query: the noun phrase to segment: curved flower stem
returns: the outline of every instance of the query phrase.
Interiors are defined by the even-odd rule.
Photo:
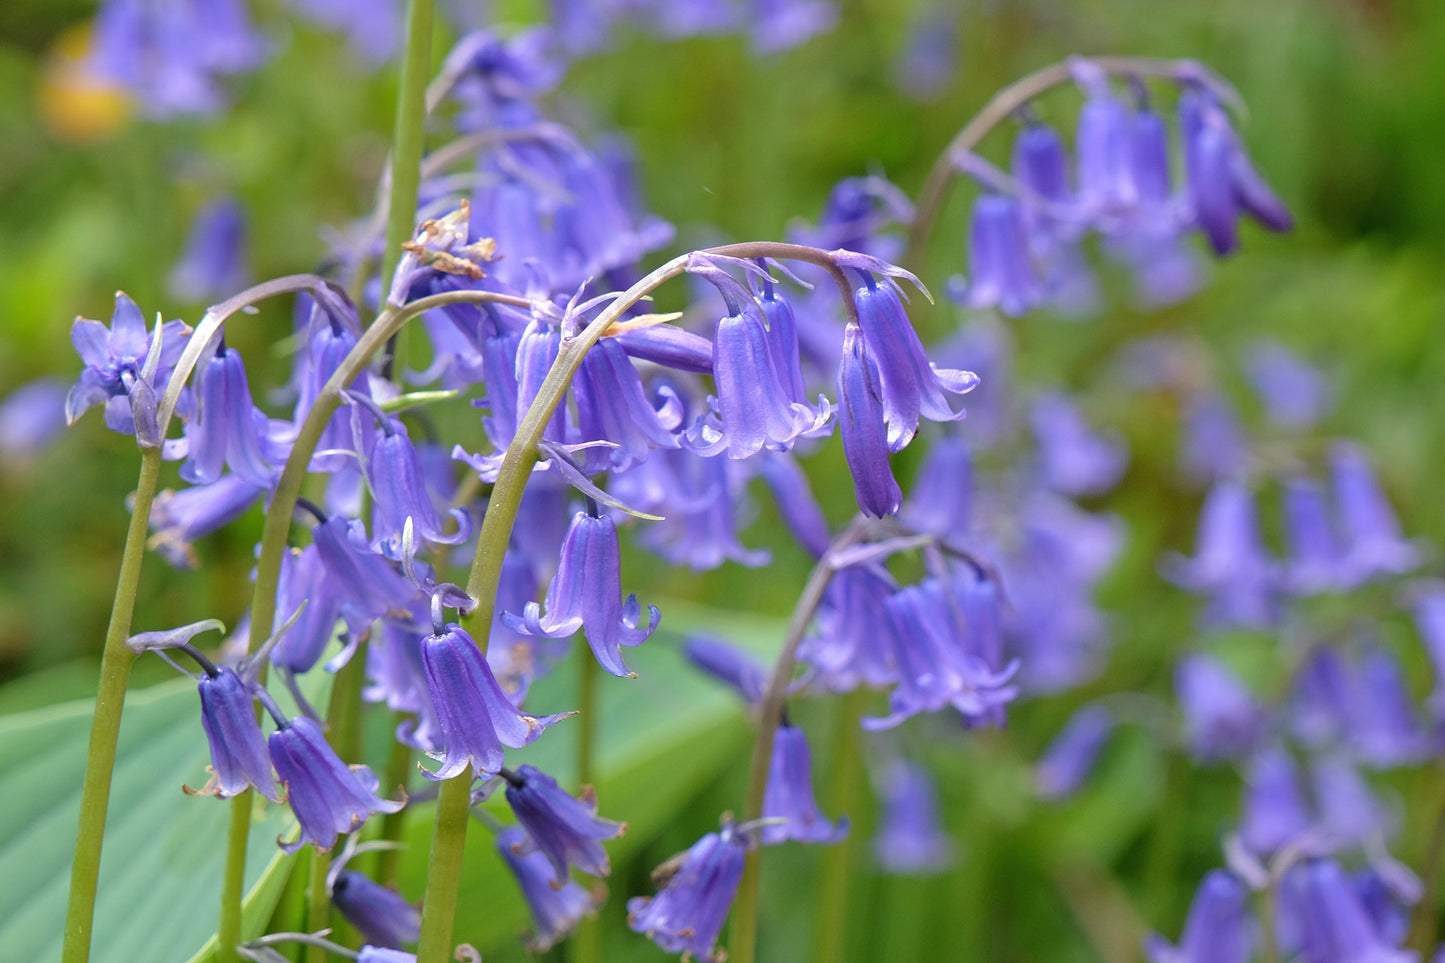
[[[759,706],[759,729],[752,753],[743,822],[761,818],[774,740],[796,665],[796,651],[836,570],[832,560],[835,553],[856,543],[863,535],[869,521],[860,515],[853,520],[814,567],[794,609],[782,647]],[[729,942],[733,963],[753,963],[755,953],[761,849],[752,847],[748,852],[734,907]]]
[[[125,694],[134,654],[125,644],[130,628],[143,560],[151,504],[156,493],[161,465],[160,449],[141,450],[141,466],[104,648],[83,784],[75,854],[73,858],[62,954],[63,963],[84,963],[89,957],[100,860],[112,777]]]
[[[819,963],[838,963],[843,959],[847,935],[847,899],[852,876],[850,872],[855,834],[850,834],[824,850],[820,875],[820,887],[815,915],[814,949],[812,958]],[[832,779],[829,796],[830,812],[836,814],[855,812],[862,773],[859,733],[860,722],[869,692],[861,687],[846,694],[841,701],[833,740]]]
[[[1026,76],[1000,91],[961,129],[936,160],[921,190],[908,234],[908,241],[901,262],[903,266],[916,270],[953,181],[957,162],[970,153],[992,129],[1030,101],[1053,88],[1073,80],[1078,58],[1049,65]],[[1223,100],[1237,106],[1240,102],[1238,95],[1227,82],[1196,61],[1127,57],[1096,57],[1083,60],[1109,74],[1156,77],[1178,81],[1198,83],[1208,88]]]

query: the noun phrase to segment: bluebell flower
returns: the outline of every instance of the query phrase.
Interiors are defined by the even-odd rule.
[[[569,934],[584,916],[591,916],[605,896],[605,889],[599,886],[590,891],[569,880],[561,887],[554,886],[552,868],[545,853],[535,851],[519,856],[527,837],[520,828],[513,826],[500,830],[495,840],[498,851],[518,882],[533,918],[535,931],[525,942],[526,949],[534,953],[543,953]]]
[[[1340,514],[1345,556],[1342,563],[1359,582],[1383,575],[1399,574],[1413,569],[1420,563],[1420,554],[1417,548],[1402,537],[1398,521],[1363,453],[1354,445],[1339,443],[1331,451],[1331,468],[1334,492]]]
[[[250,279],[245,260],[246,227],[243,210],[233,198],[223,197],[204,206],[196,215],[181,259],[172,270],[168,279],[168,287],[173,296],[184,302],[216,302],[244,288]]]
[[[341,614],[346,617],[353,635],[363,633],[373,621],[387,615],[406,616],[408,607],[416,595],[416,590],[392,564],[370,547],[363,523],[334,514],[312,530],[315,548],[341,602]]]
[[[297,357],[296,400],[292,420],[299,426],[313,407],[324,386],[356,344],[358,335],[346,327],[324,317],[319,307],[305,329],[305,350]],[[351,454],[360,443],[347,412],[338,409],[330,418],[319,439],[310,466],[312,471],[333,472],[342,467],[356,464]],[[353,390],[364,390],[369,384],[369,374],[363,372],[353,384]]]
[[[507,622],[514,630],[535,636],[563,638],[583,629],[589,644],[600,665],[612,675],[635,677],[621,660],[620,645],[638,645],[654,632],[661,616],[655,606],[649,606],[650,620],[645,629],[638,626],[641,610],[634,594],[621,600],[620,552],[614,523],[607,516],[595,517],[583,512],[576,513],[563,543],[557,571],[548,588],[545,600],[545,616],[536,602],[528,602],[520,619],[512,615]]]
[[[854,297],[859,323],[868,354],[877,365],[889,450],[896,452],[906,446],[915,434],[920,416],[935,421],[953,421],[963,417],[963,410],[953,411],[944,394],[965,394],[978,384],[978,377],[971,371],[939,368],[928,360],[918,336],[904,310],[897,284],[887,277],[880,284],[871,271],[863,271],[864,284],[855,288]]]
[[[498,684],[488,662],[469,635],[456,624],[450,624],[421,641],[422,661],[442,736],[443,750],[430,755],[442,758],[439,770],[425,773],[430,779],[439,780],[454,777],[471,765],[477,774],[489,777],[499,772],[505,760],[504,747],[519,748],[534,741],[545,729],[567,717],[571,713],[534,717],[520,711]]]
[[[496,125],[501,119],[513,123],[532,123],[530,102],[554,87],[565,73],[565,64],[555,54],[554,31],[544,28],[524,29],[504,38],[490,31],[478,30],[464,35],[446,56],[440,76],[453,85],[452,95],[463,104],[463,116],[459,123],[463,130],[474,130]],[[557,33],[565,36],[561,17],[557,16]]]
[[[1179,660],[1175,668],[1175,688],[1185,723],[1186,736],[1191,753],[1204,761],[1237,758],[1249,752],[1263,729],[1264,713],[1250,692],[1229,669],[1205,654],[1190,654]]]
[[[420,910],[394,890],[379,884],[357,871],[343,870],[329,875],[329,890],[332,903],[360,934],[364,942],[376,947],[400,950],[404,944],[418,942],[420,935]]]
[[[827,550],[830,543],[829,527],[822,511],[812,493],[805,473],[789,453],[779,452],[767,452],[758,465],[758,471],[772,494],[778,511],[784,523],[803,548],[815,557],[821,557]]]
[[[638,541],[669,562],[706,572],[730,560],[748,568],[766,564],[771,556],[766,550],[751,550],[742,545],[738,531],[748,520],[744,489],[752,470],[752,462],[720,458],[700,458],[685,449],[656,451],[646,463],[614,478],[612,492],[629,504],[666,516],[663,521],[650,522],[639,535]]]
[[[1138,192],[1134,177],[1132,126],[1133,117],[1128,107],[1111,92],[1103,78],[1085,80],[1090,93],[1079,113],[1075,147],[1077,160],[1078,201],[1085,216],[1106,230],[1110,229],[1112,220],[1131,214],[1137,205]]]
[[[272,801],[280,803],[281,799],[272,771],[271,758],[257,720],[255,706],[249,685],[230,666],[220,666],[212,673],[203,674],[199,683],[203,724],[211,750],[212,781],[198,792],[224,798],[232,797],[252,787]]]
[[[873,845],[875,857],[885,872],[896,875],[936,875],[945,871],[955,858],[955,844],[940,824],[936,789],[930,776],[921,767],[894,759],[884,770],[878,786],[881,813]]]
[[[340,600],[336,583],[326,570],[317,547],[313,544],[300,551],[291,551],[282,557],[276,607],[278,628],[284,618],[283,613],[295,612],[304,602],[305,606],[296,620],[282,635],[271,655],[271,662],[280,669],[284,678],[307,672],[313,668],[334,637],[340,610]],[[288,687],[294,690],[294,683],[288,681]]]
[[[446,534],[426,485],[420,456],[400,422],[386,418],[374,436],[374,444],[366,455],[363,465],[367,481],[374,498],[372,536],[372,545],[390,558],[400,557],[402,535],[407,519],[411,519],[418,538],[426,542],[448,545],[460,544],[470,537],[472,526],[470,517],[464,509],[454,509],[449,513],[458,525],[454,532]]]
[[[702,961],[721,963],[726,954],[715,945],[742,876],[748,838],[735,824],[725,821],[720,832],[706,834],[681,857],[676,869],[654,897],[634,897],[628,901],[628,925],[633,931],[645,934],[665,951],[689,954]]]
[[[1109,436],[1092,431],[1074,404],[1062,394],[1049,394],[1037,400],[1031,409],[1031,422],[1041,458],[1045,481],[1053,489],[1067,495],[1086,496],[1101,494],[1116,486],[1127,466],[1127,447],[1118,435]]]
[[[970,220],[968,244],[968,263],[971,277],[961,289],[956,284],[950,292],[966,307],[977,309],[996,307],[1007,316],[1019,316],[1033,309],[1043,298],[1042,284],[1033,267],[1022,214],[1016,200],[999,194],[983,193],[975,201]]]
[[[1243,482],[1222,479],[1207,495],[1201,513],[1195,557],[1191,559],[1172,558],[1163,573],[1169,580],[1186,589],[1206,596],[1210,602],[1210,617],[1222,624],[1261,627],[1269,624],[1275,616],[1275,577],[1261,541],[1253,496]]]
[[[1260,857],[1269,857],[1290,843],[1300,841],[1312,827],[1312,820],[1302,794],[1297,767],[1289,754],[1281,747],[1271,746],[1257,753],[1250,767],[1246,782],[1243,810],[1239,834],[1241,840],[1250,852]]]
[[[865,348],[865,340],[859,325],[850,324],[846,329],[842,359],[838,375],[839,421],[846,459],[854,481],[857,503],[864,514],[879,518],[896,513],[901,505],[902,495],[888,460],[890,448],[878,367]]]
[[[1282,494],[1284,531],[1289,552],[1285,575],[1286,585],[1290,590],[1304,594],[1337,591],[1349,587],[1352,575],[1345,562],[1323,489],[1311,479],[1301,476],[1291,476],[1285,480]]]
[[[761,701],[767,680],[764,667],[758,660],[730,643],[707,636],[691,635],[684,641],[683,652],[694,666],[733,689],[737,695],[750,705]]]
[[[1249,891],[1236,877],[1222,870],[1213,870],[1204,877],[1191,905],[1179,944],[1175,947],[1156,934],[1151,935],[1146,944],[1146,952],[1151,963],[1249,963],[1253,955],[1254,939],[1249,912]]]
[[[164,392],[175,365],[183,351],[190,329],[181,321],[158,323],[155,331],[148,334],[140,309],[123,293],[117,291],[110,329],[100,322],[77,317],[71,331],[72,342],[85,366],[66,398],[65,414],[71,424],[93,405],[104,404],[106,426],[112,430],[133,435],[146,447],[161,446],[156,410],[160,395]]]
[[[597,470],[622,471],[646,459],[653,448],[678,448],[683,409],[681,402],[670,389],[662,389],[661,404],[655,407],[648,399],[640,378],[621,345],[611,338],[603,338],[586,353],[572,384],[577,410],[578,440],[582,442],[607,442],[616,447],[592,450],[598,457],[593,467]]]
[[[884,570],[866,566],[852,566],[839,571],[830,582],[815,622],[816,634],[806,637],[799,647],[799,658],[818,670],[826,687],[839,691],[848,691],[862,684],[882,687],[895,679],[889,647],[879,641],[888,639],[891,630],[886,602],[899,587]]]
[[[630,357],[677,370],[705,374],[713,374],[713,345],[710,340],[671,324],[656,324],[624,331],[607,337],[619,344]]]
[[[157,494],[152,506],[149,521],[153,533],[147,543],[148,547],[161,553],[173,566],[183,569],[196,568],[197,561],[192,545],[194,541],[227,525],[246,512],[255,502],[265,489],[247,482],[232,474],[227,474],[212,484],[187,488],[178,491],[167,489]]]
[[[0,454],[11,460],[18,460],[37,455],[66,427],[65,404],[68,388],[58,379],[43,376],[17,388],[0,401]]]
[[[1034,783],[1037,794],[1044,799],[1057,800],[1072,796],[1084,784],[1115,724],[1112,714],[1101,705],[1095,703],[1083,707],[1074,714],[1051,743],[1034,767]]]
[[[1188,475],[1199,481],[1212,482],[1244,473],[1251,459],[1249,439],[1230,403],[1220,394],[1208,390],[1190,398],[1185,409],[1184,442],[1180,455],[1181,463]]]
[[[936,536],[949,544],[957,546],[966,543],[971,527],[971,511],[974,499],[974,483],[972,454],[967,442],[952,436],[945,436],[934,440],[925,453],[914,482],[914,487],[902,510],[901,519],[911,529]]]
[[[1375,838],[1381,838],[1390,827],[1389,817],[1353,763],[1340,752],[1324,753],[1313,759],[1311,765],[1312,786],[1319,813],[1319,826],[1332,848],[1360,846]]]
[[[805,734],[800,728],[785,723],[776,730],[761,815],[765,819],[779,819],[785,822],[765,825],[761,831],[761,841],[768,846],[790,840],[829,844],[839,842],[847,835],[849,824],[846,816],[840,816],[836,825],[820,813],[813,794],[811,756]]]
[[[329,745],[317,722],[302,716],[279,728],[269,736],[268,744],[275,769],[286,789],[288,801],[301,827],[299,839],[280,848],[287,852],[294,852],[310,841],[323,853],[333,846],[339,833],[356,831],[374,812],[389,813],[399,811],[406,803],[384,800],[377,795],[378,781],[367,766],[348,767]]]
[[[837,182],[829,193],[816,227],[797,225],[790,229],[790,238],[797,243],[826,250],[844,250],[886,259],[898,252],[898,239],[883,232],[890,227],[912,221],[913,205],[906,193],[880,175],[845,178]]]
[[[610,875],[610,861],[600,840],[616,838],[625,832],[627,824],[598,818],[595,794],[590,786],[584,787],[577,798],[562,790],[553,778],[529,765],[522,765],[515,772],[504,769],[501,774],[507,780],[506,799],[528,837],[514,848],[514,855],[523,856],[535,850],[545,854],[554,871],[553,886],[558,889],[568,880],[568,866],[572,865],[592,876]]]
[[[1361,662],[1349,676],[1351,690],[1344,706],[1344,720],[1349,741],[1362,761],[1379,768],[1391,768],[1420,762],[1430,751],[1427,734],[1421,726],[1399,662],[1392,653],[1376,644],[1365,648]]]
[[[1357,960],[1372,963],[1416,963],[1417,954],[1399,949],[1384,940],[1362,904],[1347,875],[1334,860],[1320,859],[1307,862],[1291,871],[1294,899],[1289,902],[1299,916],[1297,931],[1301,943],[1302,959],[1324,963],[1352,963]]]
[[[674,233],[671,224],[640,210],[628,209],[630,169],[623,165],[608,167],[580,146],[571,145],[562,152],[560,185],[569,201],[558,206],[552,215],[564,256],[575,264],[573,271],[555,279],[561,287],[569,287],[613,270],[634,264],[650,251],[663,247],[671,241]]]
[[[1224,110],[1206,90],[1191,87],[1179,99],[1179,125],[1183,142],[1188,194],[1194,219],[1217,255],[1232,253],[1238,246],[1237,220],[1241,214],[1248,213],[1270,230],[1287,231],[1293,228],[1293,218],[1288,210],[1253,168]]]
[[[225,345],[223,340],[212,356],[199,367],[196,377],[197,407],[195,417],[186,425],[184,438],[166,442],[165,451],[168,458],[186,456],[179,473],[183,479],[196,484],[209,484],[219,480],[224,466],[244,482],[263,488],[270,488],[279,470],[273,465],[269,418],[254,405],[247,380],[244,363],[238,351]]]
[[[1313,426],[1326,412],[1330,399],[1329,385],[1320,371],[1278,343],[1266,341],[1253,344],[1245,360],[1245,371],[1255,392],[1265,404],[1266,412],[1270,420],[1283,427],[1302,430]]]

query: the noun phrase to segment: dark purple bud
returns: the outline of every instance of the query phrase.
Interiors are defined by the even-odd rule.
[[[271,734],[268,743],[277,774],[286,788],[288,800],[301,828],[300,837],[294,843],[281,845],[284,852],[294,852],[309,841],[324,853],[333,846],[339,833],[356,831],[374,812],[398,812],[405,803],[384,800],[377,795],[378,781],[367,766],[348,767],[329,746],[318,724],[303,715]]]
[[[755,704],[761,700],[766,683],[765,669],[760,662],[731,644],[717,639],[699,636],[691,636],[684,642],[684,653],[693,664],[716,679],[730,686],[749,704]]]
[[[1287,231],[1293,228],[1293,217],[1254,170],[1224,111],[1209,93],[1192,88],[1180,96],[1179,106],[1181,135],[1183,139],[1189,198],[1192,204],[1196,221],[1217,255],[1229,254],[1238,247],[1237,220],[1240,213],[1247,212],[1272,231]]]
[[[1090,704],[1075,713],[1049,746],[1036,765],[1034,771],[1034,785],[1040,797],[1051,800],[1065,799],[1077,792],[1088,777],[1114,726],[1113,716],[1102,705]]]
[[[561,639],[583,629],[589,644],[600,665],[613,675],[635,677],[621,660],[620,645],[637,646],[654,632],[661,616],[655,606],[649,606],[650,618],[646,628],[639,628],[640,606],[634,594],[621,601],[620,552],[614,523],[607,517],[593,517],[581,511],[575,515],[562,546],[558,568],[545,596],[545,615],[535,601],[527,604],[521,618],[509,614],[507,622],[514,630],[530,635]]]
[[[854,479],[857,502],[864,514],[879,518],[896,513],[901,505],[902,494],[889,465],[888,431],[877,366],[866,351],[862,331],[857,325],[849,324],[845,332],[843,353],[838,378],[840,428],[847,462]]]
[[[559,888],[568,880],[568,866],[572,865],[592,876],[610,875],[610,864],[606,851],[599,841],[619,837],[626,831],[626,824],[597,817],[597,802],[591,786],[585,786],[576,798],[561,789],[554,779],[530,765],[521,765],[516,772],[502,771],[507,780],[506,799],[528,836],[512,850],[519,857],[537,850],[545,855],[553,869],[553,886]]]
[[[471,638],[456,624],[448,624],[444,632],[426,637],[421,644],[421,654],[431,698],[442,734],[443,752],[431,754],[442,757],[439,770],[425,773],[432,780],[452,778],[471,765],[479,776],[491,777],[499,772],[505,760],[504,747],[519,748],[536,740],[546,728],[567,717],[568,713],[533,718],[519,710],[500,687],[487,661]]]
[[[713,347],[711,341],[670,324],[658,324],[634,329],[612,336],[629,356],[677,370],[705,374],[713,374]]]
[[[940,824],[936,788],[926,771],[912,764],[896,760],[886,767],[878,792],[882,809],[874,844],[875,858],[886,873],[897,875],[936,875],[944,872],[953,861],[955,846]]]
[[[748,841],[733,823],[725,822],[720,833],[708,833],[683,854],[675,872],[654,897],[634,897],[628,901],[628,925],[633,931],[645,934],[665,951],[686,953],[709,963],[721,963],[726,954],[715,945],[742,876]]]
[[[532,953],[543,953],[569,934],[584,916],[592,916],[605,894],[605,890],[599,887],[590,892],[570,880],[559,888],[553,885],[553,872],[546,855],[538,850],[525,855],[517,855],[527,838],[520,828],[508,827],[497,834],[495,842],[498,850],[519,884],[534,920],[535,932],[523,942]]]
[[[800,728],[783,724],[776,730],[762,811],[763,819],[783,819],[784,823],[765,825],[761,831],[761,841],[768,846],[791,839],[801,842],[832,844],[841,841],[847,834],[849,827],[847,816],[840,817],[836,826],[821,814],[815,800],[812,786],[811,757],[805,734]]]
[[[1262,711],[1250,692],[1228,668],[1206,655],[1192,654],[1181,659],[1175,668],[1175,689],[1185,721],[1186,735],[1191,753],[1203,760],[1234,759],[1249,752],[1260,734],[1264,720]]]
[[[1248,913],[1249,892],[1240,881],[1225,871],[1213,870],[1204,877],[1191,905],[1179,946],[1172,946],[1156,934],[1151,936],[1146,945],[1146,951],[1151,963],[1249,963],[1253,955],[1253,931]]]
[[[338,874],[331,886],[331,898],[334,905],[358,931],[365,942],[374,946],[398,950],[405,944],[417,942],[420,936],[420,910],[396,892],[375,882],[359,872],[347,870]]]
[[[212,761],[210,783],[194,794],[213,794],[221,798],[230,798],[252,787],[273,802],[281,802],[282,798],[272,773],[271,757],[257,719],[253,697],[245,681],[231,667],[221,666],[213,674],[203,674],[199,683],[202,712],[202,723],[210,746]]]

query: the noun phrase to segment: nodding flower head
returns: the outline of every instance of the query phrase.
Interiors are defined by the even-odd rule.
[[[849,824],[846,816],[839,817],[836,826],[819,812],[814,796],[811,779],[811,757],[805,734],[800,728],[783,724],[776,731],[762,811],[763,820],[776,819],[784,821],[764,826],[761,831],[761,842],[772,845],[790,839],[802,842],[833,843],[841,841],[848,834]]]
[[[197,372],[197,414],[186,426],[184,440],[165,443],[168,454],[185,454],[186,459],[179,472],[184,480],[199,484],[211,484],[221,477],[223,466],[228,466],[239,479],[258,487],[269,488],[277,472],[270,460],[269,420],[253,403],[243,360],[238,352],[221,342],[213,355]]]
[[[507,780],[506,797],[520,823],[527,833],[526,839],[518,843],[513,853],[521,857],[534,850],[544,853],[554,871],[553,886],[560,889],[567,881],[569,864],[593,876],[610,875],[610,863],[600,840],[621,836],[625,832],[626,824],[597,817],[597,802],[591,786],[584,787],[579,797],[574,797],[562,790],[553,778],[531,766],[522,764],[515,772],[505,769],[500,773]]]
[[[1253,957],[1253,932],[1247,916],[1249,892],[1242,882],[1229,873],[1215,869],[1204,877],[1192,903],[1178,947],[1171,945],[1157,934],[1150,937],[1145,948],[1151,963],[1246,963]]]
[[[73,424],[89,407],[104,403],[106,427],[121,433],[134,434],[146,448],[161,445],[156,417],[158,390],[163,391],[184,348],[189,328],[180,320],[157,325],[156,331],[148,335],[141,311],[125,293],[117,292],[110,328],[98,321],[78,318],[72,329],[72,341],[85,366],[66,398],[65,409],[67,420]]]
[[[296,842],[281,845],[284,851],[294,852],[310,841],[323,853],[334,845],[339,834],[356,830],[375,812],[389,813],[399,811],[406,803],[383,800],[377,795],[378,781],[367,766],[348,767],[328,744],[318,724],[303,716],[295,718],[272,733],[268,741],[273,763],[287,791],[288,800],[302,830]]]
[[[637,646],[654,632],[661,616],[655,606],[649,606],[650,620],[646,628],[639,628],[640,606],[633,594],[621,600],[620,553],[615,525],[608,517],[576,513],[563,543],[557,572],[548,588],[545,600],[546,615],[535,602],[526,604],[522,617],[508,614],[506,621],[513,630],[534,636],[564,638],[583,628],[588,643],[601,666],[615,676],[635,676],[621,660],[620,645]]]
[[[902,502],[902,494],[889,464],[888,430],[878,368],[866,350],[864,337],[858,325],[850,324],[845,331],[843,354],[838,379],[840,429],[847,463],[854,480],[857,503],[866,515],[880,518],[897,512]]]
[[[366,851],[381,848],[395,848],[397,844],[375,843],[357,845],[354,835],[349,840],[340,857],[334,860],[327,873],[327,889],[333,904],[360,933],[365,943],[379,947],[400,950],[403,945],[417,942],[420,936],[420,910],[393,889],[380,885],[361,873],[345,868],[351,858]]]
[[[1219,255],[1231,254],[1238,246],[1237,218],[1246,212],[1269,229],[1282,232],[1293,229],[1293,218],[1289,211],[1254,169],[1222,106],[1204,89],[1185,90],[1179,101],[1180,129],[1183,140],[1188,194],[1195,222],[1204,233],[1212,249]]]
[[[497,834],[495,843],[503,859],[516,878],[533,917],[536,931],[523,943],[533,953],[543,953],[570,933],[584,916],[592,915],[605,896],[605,888],[599,885],[590,891],[569,880],[559,887],[554,883],[552,867],[546,855],[536,850],[522,855],[527,837],[519,827],[506,827]]]
[[[726,820],[720,832],[706,834],[685,853],[654,873],[654,880],[669,872],[655,897],[634,897],[628,901],[628,925],[632,930],[645,934],[664,950],[689,954],[709,963],[721,963],[727,956],[716,942],[740,882],[749,841],[747,835],[734,823]]]
[[[502,769],[506,747],[519,748],[534,741],[546,729],[571,713],[532,718],[519,710],[502,690],[486,660],[471,637],[457,624],[449,624],[421,641],[421,656],[441,733],[443,752],[431,754],[443,761],[438,771],[425,773],[429,778],[437,780],[454,777],[471,764],[479,775],[494,776]]]

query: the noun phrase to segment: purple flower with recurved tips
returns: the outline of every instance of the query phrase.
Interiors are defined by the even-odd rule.
[[[506,757],[504,747],[519,748],[537,739],[545,729],[567,717],[571,712],[534,718],[520,711],[501,689],[487,661],[469,635],[454,623],[421,640],[421,654],[431,698],[441,731],[443,751],[429,754],[442,760],[439,770],[424,774],[435,781],[454,777],[471,765],[479,776],[489,777],[499,773]]]
[[[735,824],[725,821],[720,833],[707,833],[681,857],[670,877],[654,897],[634,897],[628,901],[628,925],[633,931],[643,933],[668,952],[684,952],[709,963],[720,963],[727,955],[715,945],[742,876],[748,838]],[[654,880],[663,871],[654,871]]]
[[[346,619],[353,634],[362,633],[375,620],[389,614],[404,617],[416,594],[415,588],[383,557],[371,549],[366,537],[364,525],[358,520],[333,515],[313,529],[314,543],[321,562],[341,603],[341,613]]]
[[[270,420],[253,403],[242,358],[239,353],[222,342],[208,361],[197,370],[197,415],[186,425],[185,438],[166,442],[165,449],[168,458],[186,456],[179,473],[184,480],[199,484],[210,484],[221,478],[223,466],[227,466],[242,482],[268,489],[279,471],[272,465],[269,436]]]
[[[1146,942],[1146,951],[1151,963],[1249,963],[1253,950],[1253,932],[1248,914],[1249,891],[1234,875],[1215,869],[1206,875],[1191,905],[1182,936],[1177,946],[1171,945],[1156,933]]]
[[[121,433],[136,435],[139,443],[148,448],[161,446],[156,411],[158,401],[183,350],[190,329],[180,320],[157,325],[157,330],[148,334],[140,308],[123,292],[117,292],[110,329],[100,322],[78,317],[72,328],[72,342],[85,367],[65,398],[66,419],[73,424],[89,407],[104,403],[106,427]]]
[[[804,732],[797,727],[784,724],[776,730],[761,816],[765,819],[782,819],[784,823],[765,825],[761,831],[761,841],[768,845],[777,844],[790,839],[803,842],[832,844],[842,840],[847,834],[849,827],[847,816],[840,817],[836,826],[819,812],[812,788],[811,757]]]
[[[558,570],[547,590],[544,615],[535,601],[527,604],[521,617],[509,614],[506,623],[516,631],[533,636],[563,638],[583,629],[589,644],[600,665],[612,675],[635,677],[621,660],[620,645],[639,645],[655,631],[661,615],[655,606],[649,606],[650,618],[646,628],[639,628],[640,606],[633,594],[621,600],[620,553],[615,525],[610,518],[576,513],[562,546]]]
[[[271,769],[271,758],[257,720],[253,698],[248,684],[231,667],[221,666],[203,675],[199,684],[202,712],[202,722],[211,750],[213,779],[210,784],[195,793],[213,794],[220,798],[229,798],[253,787],[273,802],[282,801]]]
[[[597,817],[597,802],[591,786],[584,787],[577,798],[562,790],[554,779],[532,766],[522,764],[516,772],[503,768],[500,773],[507,781],[506,798],[528,838],[514,848],[514,855],[523,856],[537,850],[545,855],[554,871],[553,886],[559,888],[567,881],[569,864],[592,876],[610,875],[610,864],[606,851],[598,841],[619,837],[626,831],[626,824]]]
[[[399,811],[406,803],[384,800],[377,795],[378,781],[367,766],[348,767],[329,745],[317,723],[303,716],[292,720],[272,733],[268,741],[273,763],[286,790],[288,800],[301,828],[300,836],[294,843],[281,845],[284,852],[294,852],[310,841],[322,852],[330,851],[340,833],[355,831],[375,812],[389,813]]]
[[[1356,581],[1365,581],[1377,576],[1402,573],[1413,569],[1420,563],[1420,554],[1417,548],[1402,537],[1397,519],[1365,457],[1357,447],[1341,442],[1331,451],[1331,465],[1334,491],[1341,516],[1345,557],[1341,563]]]
[[[875,857],[885,872],[896,875],[936,875],[944,872],[953,861],[955,845],[940,825],[936,789],[931,778],[922,768],[896,759],[885,770],[878,789],[882,812],[874,842]]]
[[[1110,92],[1101,76],[1096,83],[1086,83],[1091,88],[1091,95],[1080,110],[1076,144],[1078,183],[1078,201],[1086,217],[1107,227],[1112,219],[1128,215],[1135,209],[1138,193],[1134,178],[1132,150],[1132,117],[1128,107]]]
[[[1057,800],[1071,796],[1083,785],[1114,726],[1114,720],[1110,712],[1101,705],[1091,704],[1081,709],[1073,715],[1039,760],[1034,769],[1034,782],[1037,793],[1044,799]]]
[[[334,875],[329,887],[332,903],[360,933],[365,942],[374,946],[400,950],[403,944],[416,943],[420,936],[420,910],[395,891],[379,884],[359,872],[344,870]]]
[[[375,441],[362,464],[375,501],[373,519],[373,546],[389,557],[400,558],[402,534],[408,518],[412,520],[418,539],[447,546],[459,544],[471,536],[471,517],[461,508],[450,511],[457,524],[456,531],[447,535],[426,486],[420,456],[399,421],[388,418],[382,422]]]
[[[552,866],[543,852],[533,851],[526,855],[518,855],[528,838],[519,827],[506,827],[497,834],[495,841],[498,851],[517,880],[533,917],[536,931],[523,943],[532,953],[543,953],[569,934],[584,916],[592,915],[606,894],[600,885],[589,892],[569,879],[559,888],[553,884]]]
[[[902,494],[888,461],[887,428],[877,365],[865,350],[864,336],[858,325],[850,324],[845,331],[843,355],[838,377],[840,431],[848,465],[854,480],[857,503],[864,514],[879,518],[896,513],[902,503]]]
[[[663,388],[659,407],[649,402],[641,380],[623,348],[612,338],[603,338],[587,352],[573,382],[573,390],[577,405],[578,440],[582,442],[608,442],[610,447],[590,450],[589,455],[595,455],[595,469],[622,471],[645,460],[653,448],[677,448],[680,442],[676,431],[682,424],[683,405],[671,389]]]
[[[958,420],[964,416],[963,409],[952,411],[944,393],[958,395],[971,391],[979,382],[974,372],[939,368],[928,360],[918,336],[904,310],[897,284],[887,277],[881,284],[870,270],[862,270],[864,284],[855,288],[854,297],[859,325],[868,354],[876,362],[889,450],[895,452],[905,448],[916,432],[920,417],[943,422]]]
[[[1208,656],[1196,654],[1181,659],[1175,670],[1175,688],[1185,720],[1186,735],[1191,753],[1203,760],[1237,758],[1251,749],[1263,726],[1263,712],[1251,694],[1231,671]]]

